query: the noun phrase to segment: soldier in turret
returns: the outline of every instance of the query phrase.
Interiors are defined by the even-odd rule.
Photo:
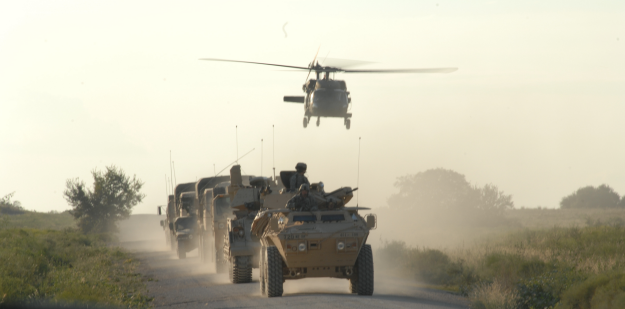
[[[318,206],[317,202],[313,197],[309,195],[310,187],[308,184],[302,184],[299,189],[298,194],[291,198],[287,203],[287,208],[291,210],[298,211],[318,211]]]
[[[310,184],[306,176],[304,176],[305,173],[307,169],[307,165],[301,162],[296,164],[296,169],[297,173],[292,176],[291,175],[290,184],[290,191],[293,192],[297,190],[302,184],[306,184],[310,185]]]

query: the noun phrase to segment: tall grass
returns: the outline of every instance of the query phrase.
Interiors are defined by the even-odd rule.
[[[382,262],[382,269],[399,271],[426,283],[452,286],[469,296],[475,308],[625,308],[625,262],[625,227],[617,224],[583,227],[555,227],[539,230],[526,229],[468,247],[442,251],[423,248],[412,248],[398,242],[387,243],[376,252],[377,259]],[[514,306],[510,305],[510,299],[514,299]]]
[[[13,214],[0,214],[0,229],[23,228],[46,229],[51,229],[58,230],[66,228],[72,228],[77,226],[73,216],[67,212],[55,213],[43,213],[27,211],[22,211],[21,213]]]
[[[133,261],[129,255],[118,248],[106,247],[107,235],[84,235],[72,229],[65,229],[60,231],[27,229],[1,229],[0,234],[0,305],[8,305],[29,303],[62,304],[95,304],[107,306],[130,307],[147,307],[151,298],[146,296],[146,291],[140,275],[136,270],[137,263]]]

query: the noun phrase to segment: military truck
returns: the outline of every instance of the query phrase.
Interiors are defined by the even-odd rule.
[[[183,259],[186,258],[186,253],[198,248],[199,230],[197,224],[197,210],[198,206],[194,191],[180,193],[180,196],[178,210],[180,216],[174,220],[174,228],[176,235],[176,251],[179,259]]]
[[[168,198],[167,205],[165,209],[165,213],[166,217],[165,220],[160,220],[160,224],[163,229],[165,233],[166,244],[171,250],[175,250],[175,238],[176,240],[174,229],[174,221],[176,218],[176,214],[174,202],[174,196],[169,194]],[[162,215],[162,206],[158,206],[157,211],[158,209],[158,215]]]
[[[198,207],[197,214],[199,234],[198,252],[202,263],[214,263],[216,259],[215,252],[215,227],[219,226],[219,219],[214,220],[213,209],[213,200],[220,194],[225,194],[225,189],[220,190],[223,186],[219,188],[219,183],[227,183],[229,180],[229,176],[219,176],[202,178],[195,184],[195,190]],[[224,218],[222,224],[226,223]],[[213,189],[217,186],[217,190]]]
[[[371,214],[363,217],[358,212],[369,208],[344,207],[353,196],[353,190],[348,187],[341,188],[327,194],[319,190],[317,184],[312,184],[310,194],[318,200],[319,211],[294,211],[287,209],[269,209],[259,212],[252,225],[252,232],[259,237],[261,244],[259,267],[260,267],[260,294],[270,297],[283,296],[283,283],[287,280],[321,277],[341,278],[349,280],[349,290],[360,295],[372,295],[374,287],[373,260],[371,246],[365,243],[371,230],[376,228],[376,216]]]

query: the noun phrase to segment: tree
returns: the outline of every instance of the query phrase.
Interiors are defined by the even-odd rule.
[[[562,199],[560,205],[562,209],[596,208],[608,208],[625,207],[624,203],[619,203],[621,197],[612,188],[604,184],[603,184],[598,187],[589,186],[583,187]]]
[[[398,178],[394,185],[395,187],[399,188],[399,193],[393,194],[388,200],[389,205],[393,207],[398,207],[411,209],[416,208],[455,209],[462,208],[463,204],[467,202],[467,197],[472,190],[471,185],[466,181],[465,176],[454,171],[438,168],[428,170],[412,175],[403,176]]]
[[[139,180],[133,175],[131,180],[123,171],[114,166],[109,166],[104,173],[94,169],[91,173],[93,177],[94,181],[92,190],[87,189],[84,182],[76,178],[67,180],[64,195],[65,199],[73,208],[70,212],[78,222],[79,228],[85,233],[93,233],[112,232],[117,231],[116,222],[129,217],[132,208],[142,201],[145,196],[140,191],[144,183]]]
[[[11,201],[12,198],[15,192],[11,192],[0,199],[0,214],[7,214],[12,215],[17,214],[21,214],[25,212],[25,209],[20,205],[22,204],[18,201]]]
[[[454,171],[439,168],[427,170],[416,174],[399,177],[395,183],[395,187],[399,188],[400,192],[391,196],[388,201],[389,205],[396,208],[412,209],[416,208],[440,210],[466,210],[479,211],[491,214],[501,215],[505,209],[509,209],[514,207],[511,195],[507,195],[495,185],[488,184],[483,187],[473,186],[466,181],[465,176]]]

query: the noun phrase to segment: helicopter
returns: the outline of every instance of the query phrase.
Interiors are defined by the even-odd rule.
[[[199,60],[242,63],[274,66],[309,71],[302,89],[306,96],[284,96],[284,102],[297,103],[304,104],[305,113],[303,120],[303,127],[307,128],[311,117],[317,117],[316,125],[319,126],[321,117],[326,117],[343,118],[346,129],[350,130],[352,113],[350,113],[351,101],[351,97],[344,80],[337,80],[333,78],[334,73],[448,73],[456,71],[458,68],[433,68],[411,69],[389,69],[357,70],[345,69],[344,67],[319,65],[316,54],[314,60],[306,67],[267,63],[246,61],[221,59],[213,58],[202,58]],[[316,78],[309,79],[310,75],[314,70]]]

